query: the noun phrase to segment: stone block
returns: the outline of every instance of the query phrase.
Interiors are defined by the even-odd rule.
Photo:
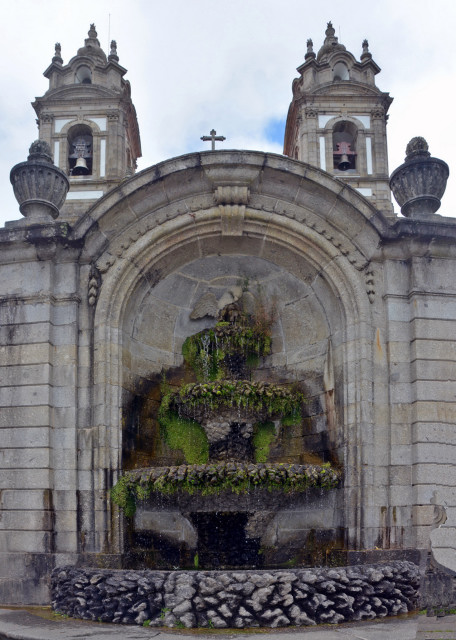
[[[410,322],[410,304],[408,300],[394,298],[390,298],[387,303],[388,317],[389,323],[394,322],[403,322],[407,323]]]
[[[22,427],[8,428],[6,427],[1,429],[1,439],[2,445],[5,449],[12,448],[32,448],[49,447],[49,427]]]
[[[456,401],[456,380],[435,381],[431,380],[417,380],[414,384],[415,390],[414,388],[415,397],[419,398],[422,403],[427,400],[431,401],[452,402]]]
[[[0,530],[0,553],[5,552],[11,552],[15,553],[20,552],[41,553],[46,553],[50,551],[52,533],[49,531],[8,530]]]
[[[454,487],[456,484],[456,465],[452,464],[426,464],[422,463],[413,465],[413,484],[428,484],[444,486],[450,486]]]
[[[429,526],[433,525],[435,508],[433,504],[427,504],[423,505],[414,505],[412,508],[412,516],[414,525],[421,526]]]
[[[75,423],[76,411],[76,407],[58,407],[53,409],[53,414],[54,418],[55,428],[64,429],[74,428]]]
[[[449,297],[434,295],[430,296],[425,294],[413,296],[413,302],[416,316],[423,318],[432,318],[449,320],[453,321],[456,317],[456,296]]]
[[[50,425],[50,408],[47,406],[19,407],[4,407],[0,412],[0,428],[32,427],[45,426]]]
[[[41,580],[22,578],[0,578],[0,600],[3,604],[16,606],[21,605],[26,605],[30,606],[37,605],[48,605],[50,601],[50,590],[48,578],[42,578]]]
[[[391,485],[401,485],[410,486],[412,479],[412,467],[409,465],[399,465],[391,467]]]
[[[77,521],[78,515],[76,510],[68,511],[56,510],[55,515],[55,531],[62,532],[77,532],[78,528],[78,523]]]
[[[52,531],[53,527],[53,513],[48,510],[19,510],[21,505],[17,505],[15,510],[3,510],[0,522],[0,530],[6,531],[10,530],[15,531]]]
[[[73,448],[54,448],[54,459],[53,466],[55,470],[63,470],[67,471],[72,470],[77,468],[77,451]]]
[[[437,443],[445,445],[447,443],[456,444],[456,432],[453,424],[439,423],[417,423],[412,425],[412,437],[411,442],[416,443],[422,442],[425,443]]]
[[[0,499],[0,508],[6,510],[38,510],[36,509],[47,510],[51,508],[52,504],[50,490],[21,490],[23,489],[14,490],[6,489],[1,492]]]
[[[25,449],[13,448],[8,449],[4,448],[0,449],[0,469],[18,469],[22,468],[31,469],[47,468],[50,463],[50,448],[36,448],[23,448]]]
[[[68,407],[70,408],[76,406],[76,389],[71,386],[65,386],[60,387],[52,386],[52,404],[57,408],[63,408]]]
[[[391,447],[391,465],[402,465],[406,464],[408,465],[412,464],[412,453],[411,448],[409,444],[395,444],[395,446]]]
[[[62,345],[54,348],[53,351],[52,363],[54,366],[74,364],[76,363],[77,353],[77,348],[76,344]]]
[[[414,340],[411,345],[412,353],[413,359],[434,360],[442,361],[451,360],[449,361],[456,359],[456,346],[453,340],[448,339],[450,334],[448,334],[444,339],[438,340],[432,335],[432,339],[423,338]]]
[[[454,361],[424,360],[416,360],[412,365],[412,370],[413,368],[415,378],[419,380],[448,382],[447,381],[456,380],[456,374]]]
[[[456,441],[453,437],[453,443],[442,444],[431,442],[423,442],[415,444],[412,449],[413,461],[414,465],[432,463],[441,464],[454,464],[456,459]]]
[[[55,531],[55,546],[56,552],[64,554],[66,553],[71,554],[75,554],[79,548],[80,532],[76,531]],[[74,564],[75,559],[71,560]]]
[[[50,306],[45,302],[40,302],[27,299],[16,299],[12,298],[0,306],[0,325],[25,324],[31,323],[48,322],[50,319]]]
[[[36,469],[31,469],[26,468],[22,469],[0,469],[0,486],[4,489],[45,489],[50,487],[50,470],[46,468]]]
[[[410,341],[397,341],[389,340],[387,346],[389,357],[390,366],[403,363],[407,366],[410,366]]]
[[[57,511],[77,511],[77,497],[75,487],[67,490],[55,489],[53,490],[52,495],[54,509]]]
[[[45,384],[41,385],[32,385],[5,387],[0,387],[0,407],[25,406],[49,404],[50,387]]]
[[[50,285],[51,267],[51,263],[43,261],[35,261],[31,262],[22,262],[15,264],[2,264],[2,276],[0,280],[0,296],[16,296],[23,298],[32,295],[36,295],[38,291],[43,294],[49,290]]]
[[[73,345],[77,343],[77,331],[76,324],[74,323],[70,325],[61,325],[53,326],[50,333],[50,338],[52,343],[54,347],[58,347],[64,345]]]
[[[56,466],[53,474],[54,482],[54,486],[58,486],[60,490],[62,489],[70,490],[77,486],[76,484],[78,476],[77,469],[61,469]]]
[[[49,344],[45,343],[39,344],[15,345],[4,346],[0,346],[0,361],[3,366],[51,363],[51,348]]]
[[[6,366],[4,367],[0,366],[0,386],[14,386],[19,385],[43,383],[43,381],[49,381],[50,379],[52,368],[47,362],[43,364]]]
[[[393,448],[398,445],[401,446],[405,445],[409,447],[412,440],[411,435],[412,430],[410,424],[402,422],[398,424],[396,423],[391,423],[391,444]]]
[[[421,422],[432,423],[456,423],[456,403],[451,398],[444,402],[437,402],[416,400],[414,403],[414,421],[417,423]]]
[[[45,343],[50,342],[51,325],[45,322],[45,323],[32,323],[25,325],[21,325],[17,324],[0,327],[0,344],[7,345],[23,345],[37,343]]]
[[[438,341],[439,340],[448,340],[448,338],[456,329],[456,321],[422,318],[414,318],[411,323],[412,325],[415,339]]]

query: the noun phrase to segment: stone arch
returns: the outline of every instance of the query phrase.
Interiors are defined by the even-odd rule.
[[[346,520],[349,539],[354,546],[361,544],[359,508],[361,500],[362,431],[370,431],[373,420],[372,398],[364,382],[372,379],[372,308],[365,284],[365,273],[378,242],[380,228],[384,223],[382,217],[351,189],[337,183],[322,172],[294,161],[258,153],[230,152],[218,154],[196,154],[171,161],[137,176],[98,203],[75,228],[74,235],[84,237],[83,261],[100,271],[102,281],[93,315],[93,341],[96,346],[93,359],[94,391],[92,406],[93,425],[98,434],[98,453],[94,456],[104,470],[94,469],[94,484],[101,490],[121,470],[121,415],[124,363],[122,352],[132,319],[146,288],[152,289],[183,266],[215,256],[246,256],[265,261],[311,287],[320,308],[334,317],[326,322],[328,338],[333,341],[333,353],[342,377],[340,442],[344,442],[343,461],[346,471]],[[121,527],[109,525],[109,513],[105,513],[105,526],[111,550],[121,548]],[[176,355],[175,350],[169,350],[170,365]]]

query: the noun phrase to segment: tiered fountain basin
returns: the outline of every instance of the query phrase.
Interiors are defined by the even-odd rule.
[[[239,628],[266,626],[309,625],[367,619],[406,612],[416,607],[418,566],[405,561],[382,566],[338,567],[348,561],[345,548],[343,474],[338,465],[330,462],[331,452],[325,457],[303,448],[305,425],[303,385],[292,384],[293,373],[281,376],[282,384],[261,380],[258,362],[270,353],[273,315],[257,296],[236,287],[237,301],[220,308],[217,325],[188,337],[184,343],[185,376],[162,381],[158,410],[153,418],[156,445],[165,464],[125,471],[111,491],[111,498],[124,512],[125,549],[122,560],[123,571],[71,568],[55,569],[53,576],[53,606],[57,611],[81,618],[118,623],[176,627]],[[213,307],[214,296],[204,294],[189,317],[197,318]],[[289,447],[290,438],[299,443]]]

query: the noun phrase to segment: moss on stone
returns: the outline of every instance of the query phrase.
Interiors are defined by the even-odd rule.
[[[176,412],[171,409],[170,405],[174,396],[173,392],[167,392],[163,398],[159,409],[158,418],[162,431],[165,442],[173,449],[182,451],[186,462],[189,464],[203,464],[207,462],[209,455],[209,446],[207,436],[202,426],[193,420],[181,417]]]
[[[320,465],[300,465],[285,463],[263,463],[220,462],[197,465],[183,465],[176,467],[162,467],[127,472],[111,490],[111,499],[124,509],[125,515],[130,517],[135,513],[136,502],[146,499],[152,492],[167,494],[182,492],[192,494],[211,495],[226,491],[238,494],[250,492],[256,489],[280,490],[286,493],[301,492],[313,487],[328,489],[338,486],[342,474],[328,464]]]
[[[261,423],[257,423],[254,428],[253,442],[254,450],[254,455],[256,463],[262,463],[266,462],[269,456],[270,447],[275,437],[275,426],[273,422],[269,421]]]
[[[216,411],[222,408],[236,408],[264,414],[270,416],[293,416],[295,422],[300,420],[301,406],[304,401],[302,393],[288,388],[282,385],[276,385],[264,382],[252,382],[244,380],[220,380],[211,382],[183,385],[178,391],[164,399],[160,408],[160,414],[169,409],[180,410],[189,416],[192,408],[204,407],[208,411]]]
[[[228,374],[227,357],[238,353],[244,358],[246,367],[251,370],[257,366],[260,357],[269,355],[271,347],[271,339],[263,328],[232,324],[228,322],[219,322],[214,328],[206,329],[194,335],[188,337],[183,344],[182,353],[185,361],[194,371],[199,381],[207,380],[212,381],[221,379]]]

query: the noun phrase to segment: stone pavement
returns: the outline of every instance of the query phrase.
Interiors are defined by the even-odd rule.
[[[63,618],[43,617],[43,609],[14,609],[0,608],[0,640],[74,640],[106,640],[112,638],[127,640],[139,640],[147,638],[157,638],[157,640],[193,640],[197,637],[206,640],[218,635],[221,639],[250,640],[299,640],[304,637],[310,640],[456,640],[456,614],[439,618],[414,615],[383,620],[306,628],[263,629],[257,632],[233,631],[234,630],[195,631],[148,628],[133,626],[94,623]]]

